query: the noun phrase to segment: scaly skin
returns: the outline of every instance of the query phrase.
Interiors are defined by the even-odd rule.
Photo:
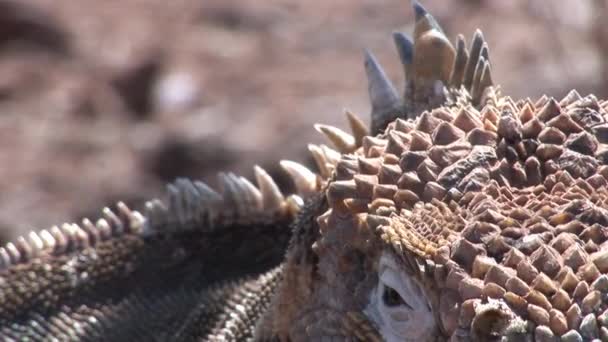
[[[455,49],[430,14],[415,2],[416,21],[413,43],[401,33],[393,35],[407,76],[403,97],[398,95],[372,54],[366,51],[365,63],[372,106],[371,130],[351,113],[346,113],[354,135],[326,125],[315,126],[337,147],[310,146],[319,174],[293,162],[281,162],[295,182],[298,193],[285,198],[265,171],[256,168],[258,189],[246,180],[230,174],[221,176],[223,187],[221,196],[202,184],[181,179],[169,187],[168,205],[151,200],[142,215],[119,204],[117,215],[108,210],[97,224],[68,225],[34,234],[0,249],[0,335],[7,340],[71,340],[328,341],[575,341],[608,340],[608,128],[608,103],[591,96],[583,98],[574,91],[560,101],[549,98],[516,101],[502,96],[492,82],[487,46],[478,30],[468,50],[461,35]]]
[[[221,197],[202,185],[183,180],[170,187],[169,208],[163,208],[158,201],[149,202],[145,217],[122,206],[118,216],[106,210],[103,218],[95,226],[85,223],[79,227],[66,225],[37,234],[28,241],[24,240],[6,263],[13,263],[0,274],[0,336],[5,340],[92,340],[171,340],[177,335],[182,340],[208,339],[212,336],[242,339],[251,336],[257,318],[268,304],[281,274],[280,265],[290,234],[288,227],[292,215],[281,198],[273,205],[271,201],[264,202],[261,192],[248,190],[249,183],[229,175],[223,177],[226,190]],[[259,171],[263,183],[271,180],[263,171]],[[277,194],[265,193],[267,199]],[[41,239],[39,248],[33,244]],[[7,254],[7,249],[1,249],[0,253]],[[233,200],[236,193],[241,199]]]

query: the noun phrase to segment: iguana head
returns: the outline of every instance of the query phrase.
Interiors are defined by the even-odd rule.
[[[478,30],[468,51],[461,36],[455,50],[433,18],[416,3],[416,22],[413,46],[403,34],[394,35],[408,76],[405,98],[400,100],[371,53],[365,54],[372,104],[372,124],[380,133],[374,136],[362,134],[365,129],[353,129],[354,137],[333,127],[319,126],[339,151],[314,146],[311,150],[325,178],[323,204],[304,212],[300,220],[316,226],[316,233],[299,240],[300,245],[288,258],[284,286],[292,296],[281,317],[292,340],[313,339],[411,341],[535,341],[608,339],[608,196],[607,101],[599,101],[593,96],[582,98],[574,91],[560,101],[546,97],[516,101],[500,95],[491,82],[487,45]]]

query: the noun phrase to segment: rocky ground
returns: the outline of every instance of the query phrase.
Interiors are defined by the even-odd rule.
[[[411,32],[414,16],[407,0],[338,0],[326,1],[264,0],[103,0],[18,0],[0,2],[0,241],[28,229],[40,229],[59,222],[97,215],[97,209],[121,199],[138,207],[143,199],[162,194],[163,183],[180,176],[198,177],[215,185],[215,173],[226,169],[250,177],[255,162],[279,177],[285,188],[290,186],[277,167],[277,160],[288,158],[309,164],[305,143],[323,141],[312,128],[314,121],[346,126],[341,112],[345,107],[367,118],[369,109],[362,63],[362,48],[371,48],[399,86],[403,82],[390,34],[395,29]],[[561,97],[572,87],[601,96],[608,95],[608,33],[600,18],[606,14],[606,0],[575,2],[461,0],[455,1],[428,0],[423,2],[453,39],[459,31],[470,38],[475,28],[482,27],[490,46],[494,80],[502,84],[503,91],[516,97],[548,94]]]

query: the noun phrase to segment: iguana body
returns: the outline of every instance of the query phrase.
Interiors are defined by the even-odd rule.
[[[221,175],[223,190],[220,195],[201,183],[181,180],[169,186],[168,202],[150,201],[142,215],[118,204],[116,214],[108,209],[96,224],[68,225],[32,234],[0,249],[0,335],[6,340],[134,340],[381,341],[581,341],[608,338],[608,187],[606,101],[581,97],[574,91],[561,101],[547,98],[517,101],[501,96],[491,79],[487,45],[478,31],[468,50],[460,36],[455,50],[433,18],[417,3],[413,45],[402,33],[394,35],[408,80],[403,98],[398,95],[371,54],[365,54],[372,109],[371,133],[353,114],[348,114],[353,136],[330,126],[317,126],[336,146],[337,151],[324,146],[310,146],[319,170],[318,174],[290,161],[281,163],[294,180],[298,193],[285,198],[265,171],[256,169],[258,187],[235,175]]]

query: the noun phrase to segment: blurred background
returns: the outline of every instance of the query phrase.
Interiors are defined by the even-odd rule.
[[[346,107],[368,120],[367,88],[362,61],[362,48],[371,48],[400,89],[404,83],[391,37],[392,30],[411,32],[414,16],[408,0],[171,0],[16,0],[0,2],[0,241],[28,230],[45,228],[66,221],[78,221],[84,216],[97,217],[100,208],[121,199],[138,208],[145,199],[163,195],[164,183],[180,176],[195,177],[216,185],[216,172],[229,170],[251,178],[253,164],[258,163],[276,177],[286,190],[291,186],[277,167],[278,160],[286,158],[310,164],[305,143],[324,141],[311,127],[315,121],[347,127],[341,111]],[[453,41],[458,33],[464,33],[469,42],[476,27],[482,28],[490,47],[494,80],[512,97],[563,96],[573,87],[583,94],[608,95],[608,26],[605,22],[608,1],[543,1],[425,0],[422,4],[433,14]]]

